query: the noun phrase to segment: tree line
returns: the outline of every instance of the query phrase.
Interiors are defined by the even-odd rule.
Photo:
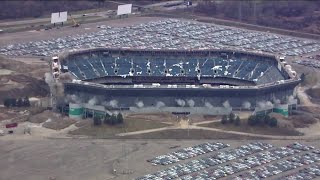
[[[94,121],[94,125],[97,126],[103,125],[102,124],[102,123],[106,124],[111,125],[123,124],[124,122],[123,115],[120,113],[116,114],[118,115],[113,114],[111,115],[107,114],[104,116],[94,116],[93,121]]]
[[[31,105],[28,97],[24,97],[26,98],[17,98],[19,99],[13,98],[8,98],[4,99],[4,106],[7,107],[30,107],[30,105]]]
[[[272,127],[277,127],[278,122],[276,118],[272,117],[271,117],[268,115],[251,115],[248,119],[247,123],[251,126],[264,126],[266,125]],[[229,113],[231,114],[222,116],[221,123],[222,124],[233,124],[237,126],[239,126],[241,122],[240,119],[240,117],[235,115],[234,113]]]
[[[271,117],[268,115],[253,115],[248,118],[248,125],[252,126],[267,125],[271,127],[276,127],[278,122],[277,123],[277,119],[273,117]]]
[[[318,23],[319,16],[315,13],[320,10],[320,1],[305,0],[303,1],[299,0],[295,1],[284,0],[278,1],[249,1],[237,0],[219,1],[219,4],[215,1],[210,1],[206,1],[199,2],[197,7],[195,9],[196,12],[210,16],[219,18],[236,20],[265,26],[281,28],[292,30],[299,30],[308,26],[314,23]]]

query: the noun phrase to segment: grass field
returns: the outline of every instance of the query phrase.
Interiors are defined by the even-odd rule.
[[[166,130],[141,134],[126,136],[123,138],[130,139],[175,139],[177,140],[182,139],[180,140],[189,139],[196,139],[194,140],[203,139],[222,139],[243,140],[257,140],[268,139],[266,138],[257,137],[241,135],[225,133],[199,129],[191,129],[190,128],[189,133],[187,129],[169,129],[171,130]]]
[[[76,130],[69,132],[69,134],[76,135],[84,135],[91,136],[97,138],[114,138],[116,134],[121,133],[131,132],[150,129],[160,128],[165,127],[170,125],[159,122],[147,120],[139,119],[124,119],[124,124],[111,126],[109,125],[103,124],[100,126],[94,126],[91,124],[89,124]]]
[[[243,121],[241,125],[237,126],[233,124],[222,124],[219,122],[213,122],[211,123],[198,125],[198,126],[214,128],[226,130],[231,131],[245,132],[249,133],[260,134],[270,135],[289,136],[296,136],[303,135],[303,134],[295,130],[288,129],[284,128],[273,127],[265,126],[250,126],[246,123],[244,122]]]

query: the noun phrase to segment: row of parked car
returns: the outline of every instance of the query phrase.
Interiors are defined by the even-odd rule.
[[[296,155],[290,158],[285,160],[281,160],[268,165],[259,167],[255,169],[253,169],[231,178],[232,179],[252,180],[266,178],[291,170],[307,165],[314,163],[320,162],[320,158],[319,154],[310,153],[306,153],[302,155]],[[320,172],[320,168],[316,168],[315,171]]]
[[[320,60],[304,59],[300,60],[296,60],[293,62],[301,65],[317,68],[320,68]]]
[[[298,171],[298,172],[293,173],[284,177],[278,178],[278,180],[308,180],[318,178],[320,178],[320,164],[316,164],[311,166]]]
[[[225,144],[220,142],[207,142],[202,144],[190,147],[183,148],[173,152],[169,153],[165,155],[161,155],[156,157],[152,159],[146,160],[149,162],[153,164],[154,165],[166,165],[178,162],[181,160],[183,160],[198,156],[204,154],[222,149],[230,146],[229,144]]]
[[[315,149],[315,147],[311,146],[309,146],[302,144],[298,142],[294,142],[294,143],[288,145],[287,147],[294,149],[303,151],[307,151]]]
[[[211,167],[230,161],[259,152],[269,149],[273,147],[271,144],[260,142],[252,142],[233,149],[226,150],[218,152],[215,154],[205,157],[190,161],[189,163],[178,164],[152,174],[148,174],[144,176],[137,178],[139,180],[162,179],[173,179],[184,176],[188,174],[194,173],[207,168]]]
[[[277,148],[261,152],[254,155],[243,158],[240,159],[222,166],[214,167],[201,172],[197,172],[183,177],[180,179],[185,180],[208,179],[216,179],[224,177],[246,170],[274,161],[293,155],[300,152],[299,150],[296,150],[285,147],[280,147],[278,148]]]
[[[293,37],[283,36],[261,32],[257,32],[234,28],[230,28],[209,24],[187,21],[182,21],[175,19],[167,19],[141,24],[118,28],[117,27],[99,26],[101,31],[83,34],[78,34],[54,39],[10,45],[0,48],[0,54],[16,56],[25,55],[49,56],[68,49],[71,50],[83,48],[105,47],[122,48],[151,49],[217,49],[232,48],[245,51],[249,49],[260,52],[261,51],[292,56],[300,55],[320,50],[320,41],[304,40]]]

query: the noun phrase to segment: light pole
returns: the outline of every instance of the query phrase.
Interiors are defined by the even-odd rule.
[[[187,121],[188,123],[188,138],[189,136],[189,117]]]

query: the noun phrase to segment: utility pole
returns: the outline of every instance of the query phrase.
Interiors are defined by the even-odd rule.
[[[240,0],[239,3],[240,3],[239,8],[239,17],[238,18],[241,23],[242,19],[242,1]]]
[[[189,117],[187,121],[188,123],[188,138],[189,136]]]
[[[255,24],[257,20],[256,9],[256,5],[257,5],[256,1],[253,1],[253,12],[254,20]]]

